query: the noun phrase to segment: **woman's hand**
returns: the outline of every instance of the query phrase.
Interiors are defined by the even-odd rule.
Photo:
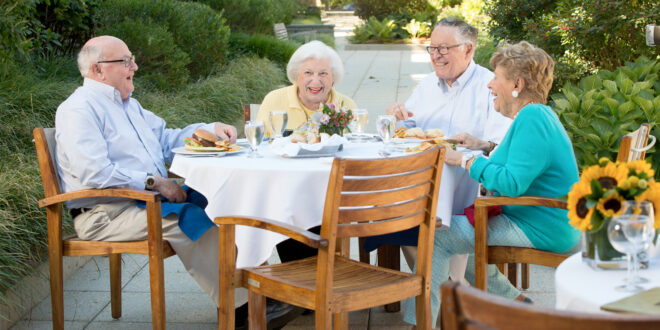
[[[445,158],[445,163],[449,165],[460,166],[462,161],[463,153],[456,151],[447,148]]]
[[[487,141],[483,141],[473,136],[468,133],[458,133],[451,138],[457,141],[457,146],[462,147],[473,150],[478,150],[489,151],[490,145]]]

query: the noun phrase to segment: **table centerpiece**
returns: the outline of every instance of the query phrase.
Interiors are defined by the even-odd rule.
[[[579,181],[573,185],[568,195],[568,215],[570,224],[583,232],[582,255],[583,260],[593,268],[625,268],[625,255],[615,250],[610,243],[607,236],[607,228],[612,217],[621,213],[622,202],[626,200],[643,201],[650,201],[655,211],[654,228],[660,227],[660,184],[653,179],[655,173],[650,164],[644,160],[640,160],[629,162],[613,162],[606,158],[601,158],[598,163],[587,168],[583,171]],[[641,262],[648,262],[648,255],[644,253],[640,257]]]

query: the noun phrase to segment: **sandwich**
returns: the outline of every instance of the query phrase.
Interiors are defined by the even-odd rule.
[[[203,152],[230,151],[235,151],[241,148],[233,144],[229,143],[229,141],[224,141],[220,140],[215,134],[209,131],[201,129],[196,129],[191,137],[184,137],[185,149],[191,151]]]
[[[426,137],[424,132],[421,128],[417,127],[413,127],[415,128],[411,128],[405,131],[404,136],[404,138],[410,138],[425,139],[425,137]]]
[[[428,139],[432,139],[442,137],[444,136],[444,132],[440,129],[436,129],[438,128],[434,129],[427,129],[425,132],[425,138]]]

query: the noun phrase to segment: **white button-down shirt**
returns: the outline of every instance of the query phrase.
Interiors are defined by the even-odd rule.
[[[69,192],[83,189],[117,187],[123,188],[144,189],[147,172],[167,177],[165,162],[171,162],[173,158],[172,148],[183,145],[183,139],[192,135],[195,129],[203,128],[213,132],[214,124],[193,124],[181,129],[166,129],[164,120],[148,110],[143,109],[138,101],[132,98],[125,101],[121,99],[119,91],[109,85],[87,78],[82,85],[58,107],[55,118],[58,174],[64,191]],[[108,199],[88,199],[69,201],[66,205],[71,208],[90,207]]]
[[[409,127],[419,127],[423,129],[438,128],[442,129],[446,136],[450,137],[456,134],[466,132],[482,140],[489,140],[499,143],[506,133],[512,121],[494,110],[493,98],[487,86],[493,77],[493,73],[471,61],[467,69],[450,87],[432,72],[423,79],[405,104],[406,108],[414,114],[414,116],[398,124]]]

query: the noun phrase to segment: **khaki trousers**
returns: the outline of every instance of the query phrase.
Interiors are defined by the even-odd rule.
[[[212,227],[196,241],[190,240],[180,229],[178,225],[178,218],[174,213],[162,218],[163,238],[168,241],[188,272],[217,305],[219,301],[219,262],[218,231],[217,227]],[[113,203],[99,204],[90,210],[77,216],[74,220],[74,227],[79,237],[84,240],[109,241],[130,241],[147,239],[147,222],[146,209],[139,208],[133,200]],[[243,288],[237,288],[235,296],[235,305],[239,306],[247,302],[247,291]]]

